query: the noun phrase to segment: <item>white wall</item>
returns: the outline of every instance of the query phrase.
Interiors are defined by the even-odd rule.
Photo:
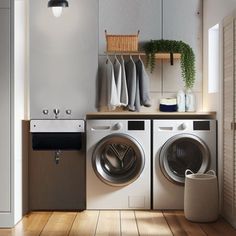
[[[27,175],[26,169],[24,165],[27,164],[27,156],[23,155],[23,136],[22,120],[26,119],[25,118],[25,100],[28,99],[25,95],[26,75],[25,64],[26,66],[26,34],[25,36],[26,28],[26,5],[24,0],[15,0],[14,11],[14,152],[13,150],[14,156],[14,223],[16,224],[21,218],[23,214],[23,204],[27,199],[27,195],[23,194],[24,187],[27,183],[24,177],[25,173]]]
[[[6,108],[3,114],[7,114],[11,117],[1,123],[10,129],[0,142],[4,144],[3,140],[9,140],[9,145],[5,145],[2,149],[7,151],[8,155],[2,155],[2,158],[10,161],[10,168],[9,170],[7,164],[0,166],[0,172],[7,172],[10,177],[10,181],[0,190],[6,193],[6,189],[10,189],[9,200],[9,209],[0,212],[0,227],[12,227],[21,219],[23,214],[27,211],[27,187],[27,150],[27,143],[24,143],[23,133],[25,130],[22,125],[22,121],[25,117],[25,79],[26,75],[25,70],[26,61],[25,52],[25,38],[26,26],[25,22],[26,16],[25,0],[10,0],[12,1],[3,0],[0,5],[5,9],[3,13],[7,13],[8,17],[8,21],[2,21],[1,27],[3,35],[7,36],[7,31],[4,32],[4,23],[9,32],[8,43],[4,45],[4,40],[1,41],[10,56],[7,60],[7,65],[1,70],[6,75],[1,79],[6,78],[9,82],[4,90],[10,92],[8,101],[1,100],[1,106],[7,105],[9,112]],[[5,210],[8,206],[8,204],[5,203]]]
[[[12,95],[11,84],[12,79],[11,76],[11,49],[12,44],[11,43],[12,36],[11,32],[11,10],[9,1],[6,7],[6,2],[2,5],[0,2],[0,32],[1,30],[0,39],[0,100],[0,113],[2,114],[0,120],[0,131],[1,129],[0,138],[0,187],[1,191],[0,198],[0,226],[8,225],[12,224],[13,219],[11,210],[12,208],[12,196],[13,196],[11,187],[12,177],[12,171],[11,138],[12,111],[11,100]]]
[[[197,110],[202,110],[202,19],[203,15],[202,8],[202,0],[163,0],[163,38],[166,39],[177,40],[181,40],[185,42],[191,46],[195,55],[196,63],[195,61],[196,71],[196,80],[193,89],[197,98]],[[177,61],[175,66],[170,66],[169,63],[164,63],[163,72],[163,89],[165,92],[172,93],[176,96],[176,92],[180,89],[183,89],[182,76],[180,70],[180,62]]]
[[[48,0],[29,0],[29,70],[30,92],[30,119],[43,119],[54,118],[53,109],[60,108],[59,118],[85,118],[85,114],[95,110],[96,82],[98,59],[98,0],[69,0],[69,7],[64,9],[60,18],[55,18],[50,10],[47,6]],[[81,151],[71,152],[62,152],[62,158],[58,166],[54,160],[54,152],[34,151],[30,147],[29,166],[29,202],[31,210],[58,209],[85,209],[85,136],[83,136],[83,146]],[[67,108],[72,110],[72,116],[66,115],[65,111]],[[43,109],[48,109],[49,113],[47,116],[43,115]]]
[[[202,0],[119,0],[99,0],[99,68],[103,68],[106,57],[104,52],[106,48],[106,43],[104,31],[106,29],[111,34],[134,34],[140,29],[139,40],[141,44],[152,39],[164,39],[181,40],[187,43],[193,48],[196,58],[196,82],[193,88],[197,101],[197,110],[202,110]],[[176,97],[177,91],[184,88],[184,84],[182,80],[180,65],[180,60],[174,60],[174,66],[170,66],[169,60],[157,60],[154,72],[149,74],[150,80],[150,92],[153,106],[149,108],[142,107],[141,112],[149,111],[156,112],[159,108],[159,100],[163,97]],[[100,110],[107,110],[103,106]]]
[[[223,77],[222,72],[222,61],[223,63],[222,56],[222,32],[221,23],[224,18],[232,12],[236,7],[236,0],[204,0],[203,3],[204,14],[203,15],[203,79],[204,83],[203,84],[203,102],[204,100],[203,109],[206,110],[217,111],[218,129],[218,176],[220,187],[220,194],[222,190],[223,165],[222,150],[222,117],[223,113],[222,106],[222,93],[223,89],[222,84]],[[208,30],[212,27],[220,22],[220,72],[219,70],[220,76],[219,91],[216,93],[208,93],[208,64],[207,66],[208,58]]]
[[[208,59],[208,30],[215,25],[219,23],[223,20],[223,18],[230,14],[236,7],[236,0],[204,0],[203,3],[203,7],[204,11],[203,16],[203,46],[204,44],[203,51],[203,75],[204,79],[203,98],[203,102],[204,100],[203,106],[204,110],[216,110],[216,112],[219,108],[219,101],[218,99],[219,97],[217,93],[213,94],[208,94],[208,81],[207,77],[208,73],[208,69],[207,65]]]
[[[61,18],[55,18],[52,13],[50,8],[47,7],[48,0],[42,0],[38,1],[31,0],[29,8],[29,50],[30,102],[30,119],[50,118],[54,118],[53,109],[58,107],[61,111],[58,118],[83,118],[87,112],[93,111],[95,106],[95,91],[97,67],[98,43],[97,44],[98,34],[98,25],[97,21],[98,15],[98,0],[69,0],[69,8],[64,9]],[[42,115],[43,108],[49,110],[49,116]],[[67,108],[72,110],[72,116],[66,115],[65,111]]]
[[[197,109],[202,110],[202,0],[147,0],[123,0],[119,1],[113,0],[79,0],[71,0],[69,8],[65,10],[60,18],[54,18],[47,6],[47,0],[40,1],[30,1],[29,18],[29,30],[30,50],[29,54],[30,68],[30,119],[55,117],[52,112],[54,108],[59,108],[61,112],[59,118],[83,118],[86,112],[95,111],[98,44],[99,44],[99,64],[104,60],[105,41],[104,30],[108,29],[108,33],[118,34],[135,33],[140,30],[140,41],[143,42],[152,39],[172,39],[183,40],[192,46],[196,55],[196,83],[193,89],[197,96]],[[161,97],[175,97],[178,89],[185,89],[181,77],[180,64],[177,60],[172,68],[168,62],[157,61],[156,71],[150,75],[151,81],[151,96],[154,104],[149,110],[156,111]],[[72,109],[72,117],[65,114],[65,109]],[[49,116],[42,115],[43,109],[49,109]],[[99,38],[98,35],[98,15],[99,17]],[[99,15],[98,12],[98,2],[99,4]],[[183,10],[186,14],[182,14]]]

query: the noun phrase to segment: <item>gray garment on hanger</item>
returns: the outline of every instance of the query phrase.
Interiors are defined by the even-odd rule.
[[[117,91],[115,81],[113,64],[108,58],[105,63],[105,68],[104,66],[102,76],[100,80],[101,85],[100,96],[100,103],[99,101],[100,109],[106,107],[110,110],[114,110],[119,104],[118,98],[117,95]]]
[[[114,74],[116,86],[118,99],[119,105],[121,104],[121,80],[122,70],[121,65],[118,59],[116,58],[118,57],[115,57],[114,66],[113,64],[114,70]]]
[[[99,95],[98,110],[102,110],[105,107],[107,107],[108,94],[107,93],[107,85],[106,70],[104,66],[103,68],[103,64],[99,66],[99,74],[98,81],[99,91]],[[105,66],[105,63],[104,64]]]
[[[126,73],[126,75],[127,85],[129,101],[128,102],[128,107],[130,111],[134,111],[136,110],[135,108],[136,90],[136,67],[134,62],[132,58],[131,57],[125,65]]]
[[[127,106],[128,104],[129,99],[128,94],[127,85],[126,76],[125,65],[123,57],[121,57],[121,62],[120,60],[121,66],[121,87],[120,102],[122,106]]]
[[[141,105],[140,102],[140,75],[137,70],[137,66],[136,69],[136,88],[135,103],[135,108],[138,113],[140,110]]]
[[[140,101],[141,105],[143,105],[147,107],[149,107],[151,106],[151,102],[149,89],[149,76],[148,76],[146,71],[145,68],[143,61],[140,59],[135,63],[136,65],[137,72],[139,79],[139,85],[140,97]]]
[[[108,83],[107,82],[108,86],[107,88],[108,90],[108,109],[111,110],[115,110],[118,105],[119,107],[119,102],[118,98],[116,85],[115,81],[114,70],[112,62],[109,59],[107,64],[106,62],[107,79]]]

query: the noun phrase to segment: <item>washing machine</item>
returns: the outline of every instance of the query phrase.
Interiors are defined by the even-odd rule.
[[[190,169],[195,173],[203,173],[210,169],[216,171],[216,120],[154,120],[153,123],[153,189],[153,209],[183,209],[184,205],[184,193],[185,171],[186,169]]]
[[[98,120],[92,119],[87,121],[87,152],[86,175],[86,191],[87,209],[150,209],[151,175],[150,168],[150,135],[151,129],[150,120]]]

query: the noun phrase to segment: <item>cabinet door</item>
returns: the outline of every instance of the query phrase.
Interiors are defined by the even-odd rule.
[[[0,9],[0,70],[0,211],[5,212],[10,211],[10,9]]]

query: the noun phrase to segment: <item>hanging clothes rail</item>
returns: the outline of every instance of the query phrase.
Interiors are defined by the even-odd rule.
[[[146,53],[141,51],[132,52],[126,51],[120,52],[114,51],[111,51],[107,52],[103,52],[106,54],[111,56],[116,54],[117,55],[129,56],[130,55],[137,56],[141,55],[139,56],[146,56]],[[156,53],[155,56],[156,60],[157,59],[169,60],[171,56],[171,53]],[[172,53],[173,55],[173,59],[179,59],[181,58],[181,54],[179,53]]]
[[[169,60],[171,65],[174,65],[174,60],[177,60],[181,58],[181,54],[179,53],[156,53],[155,56],[156,59],[159,60]],[[126,51],[122,52],[108,51],[110,52],[105,52],[106,55],[111,56],[117,55],[124,56],[137,56],[141,57],[142,56],[146,56],[146,54],[147,53],[138,51],[136,52],[132,52]]]

